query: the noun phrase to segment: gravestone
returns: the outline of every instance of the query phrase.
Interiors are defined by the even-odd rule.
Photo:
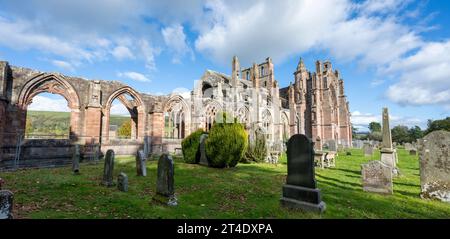
[[[80,145],[76,144],[75,144],[73,149],[72,164],[72,172],[75,174],[79,174],[80,155]]]
[[[389,126],[389,117],[388,108],[383,108],[382,117],[382,140],[380,153],[381,155],[381,161],[388,166],[392,168],[394,175],[394,176],[398,174],[398,170],[396,167],[396,153],[392,145],[391,130]]]
[[[112,149],[108,149],[110,150],[107,150],[105,159],[104,168],[103,179],[102,184],[105,186],[109,187],[114,186],[113,178],[114,162],[115,155],[113,150]]]
[[[177,206],[177,200],[175,196],[174,189],[174,163],[172,157],[166,154],[162,154],[158,162],[157,174],[156,189],[156,194],[152,199],[169,206]]]
[[[421,198],[435,198],[445,202],[450,202],[450,132],[441,130],[439,131],[435,131],[430,133],[424,137],[419,145],[420,176],[421,186]]]
[[[199,148],[200,152],[200,157],[199,164],[207,166],[209,165],[208,160],[206,154],[206,142],[205,142],[208,137],[208,134],[202,134],[200,137],[200,144]]]
[[[307,136],[299,134],[296,134],[291,137],[288,142],[287,153],[287,162],[288,166],[287,169],[288,173],[286,183],[283,187],[282,192],[281,205],[289,208],[300,209],[307,211],[322,212],[326,209],[326,204],[321,199],[320,191],[316,186],[314,167],[314,154],[313,144]]]
[[[11,191],[7,190],[0,190],[0,219],[13,219],[12,210],[13,212],[13,203],[14,195]]]
[[[138,150],[136,154],[136,159],[135,157],[136,164],[137,176],[147,176],[146,165],[146,159],[145,154],[143,150]]]
[[[409,154],[412,155],[416,156],[417,155],[417,151],[415,149],[411,149],[410,151],[409,149]]]
[[[124,192],[128,192],[128,177],[125,173],[121,172],[118,177],[118,184],[117,182],[118,188],[119,190]]]
[[[319,168],[324,169],[325,165],[325,159],[327,152],[321,151],[315,151],[314,158],[314,163],[315,167],[321,167]]]
[[[372,156],[373,154],[373,148],[370,144],[366,143],[365,142],[363,147],[364,153],[364,155],[367,156]]]
[[[364,191],[377,193],[384,194],[392,194],[393,192],[392,172],[392,168],[380,161],[376,160],[377,161],[371,161],[365,164],[361,164],[362,176],[362,183]]]
[[[328,150],[331,151],[337,151],[337,148],[338,146],[335,140],[332,139],[327,141],[328,145]]]

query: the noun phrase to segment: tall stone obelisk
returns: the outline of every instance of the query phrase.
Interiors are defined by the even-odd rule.
[[[394,176],[398,174],[398,170],[396,167],[396,152],[394,148],[393,147],[392,142],[391,131],[389,125],[389,117],[388,108],[383,108],[382,117],[382,141],[380,153],[381,153],[381,161],[393,169]]]

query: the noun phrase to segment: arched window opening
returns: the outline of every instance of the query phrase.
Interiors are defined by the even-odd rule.
[[[41,93],[34,96],[27,107],[25,129],[25,139],[68,139],[71,134],[70,124],[71,122],[71,110],[68,106],[67,100],[62,96],[58,94],[45,93]]]
[[[202,94],[204,98],[213,98],[213,89],[211,85],[209,83],[205,82],[204,82],[202,86]]]
[[[179,99],[175,99],[168,102],[166,107],[164,115],[164,137],[174,139],[183,139],[186,135],[186,109],[183,105],[182,101]]]
[[[131,105],[126,106],[123,102],[132,102],[133,100],[131,96],[127,94],[123,94],[122,100],[118,98],[114,99],[111,106],[109,118],[110,122],[108,132],[109,130],[109,139],[136,139],[137,125],[137,111],[135,107]]]

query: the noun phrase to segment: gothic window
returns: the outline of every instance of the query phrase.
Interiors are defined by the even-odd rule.
[[[328,86],[327,81],[327,77],[324,77],[323,80],[323,84],[324,82],[323,88],[325,88],[325,90]]]
[[[298,135],[301,131],[300,132],[301,126],[300,118],[297,114],[295,123],[296,125],[296,132]]]
[[[265,110],[262,115],[262,118],[263,128],[266,134],[266,138],[267,140],[271,140],[272,138],[272,118],[271,113],[267,110]]]
[[[249,82],[250,78],[250,74],[247,70],[246,75],[246,80],[248,80]]]
[[[261,66],[260,69],[260,75],[261,77],[265,75],[265,70],[264,66]]]
[[[185,124],[186,118],[186,113],[182,102],[178,99],[170,101],[166,109],[164,115],[164,137],[169,138],[181,139],[185,137],[186,123]]]

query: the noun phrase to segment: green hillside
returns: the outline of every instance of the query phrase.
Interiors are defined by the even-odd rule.
[[[27,116],[26,133],[29,135],[69,135],[70,119],[70,112],[63,112],[41,111],[28,111]],[[126,121],[130,119],[129,117],[116,115],[111,115],[110,120],[110,125],[115,125],[120,126]]]

